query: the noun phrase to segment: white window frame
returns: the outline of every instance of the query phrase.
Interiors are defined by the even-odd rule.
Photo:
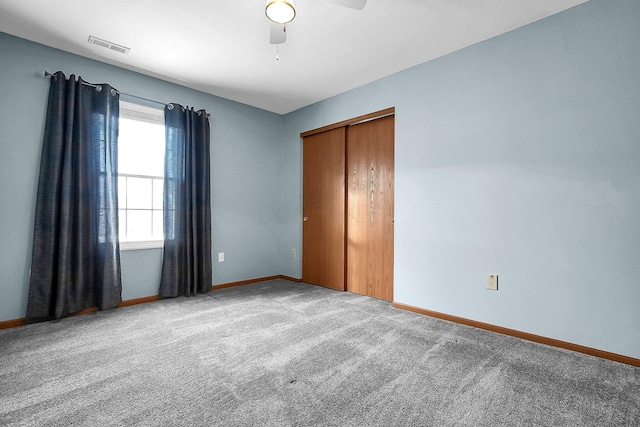
[[[120,100],[120,118],[128,119],[146,122],[154,124],[165,124],[164,117],[164,110],[162,109],[150,107],[133,103]],[[119,241],[120,251],[152,249],[162,249],[164,246],[164,240],[158,240],[134,241]],[[126,176],[128,174],[122,174]],[[156,178],[160,177],[152,177]]]
[[[123,251],[137,250],[152,249],[163,249],[164,245],[164,240],[150,240],[146,241],[131,241],[119,242],[120,250]]]

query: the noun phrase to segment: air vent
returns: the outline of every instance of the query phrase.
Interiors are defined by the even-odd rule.
[[[120,45],[98,38],[94,36],[89,36],[88,42],[106,48],[123,54],[127,54],[130,50],[130,48]]]

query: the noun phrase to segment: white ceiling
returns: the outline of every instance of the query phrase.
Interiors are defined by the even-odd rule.
[[[279,47],[279,58],[276,62],[276,47],[269,43],[270,22],[264,14],[265,0],[0,0],[0,31],[60,49],[277,113],[284,114],[546,17],[587,1],[583,0],[370,0],[362,11],[352,10],[320,0],[295,0],[298,15],[287,27],[287,42]],[[89,34],[132,49],[125,55],[87,43]]]

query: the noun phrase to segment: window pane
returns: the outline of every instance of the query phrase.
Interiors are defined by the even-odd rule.
[[[118,179],[118,208],[121,209],[125,209],[127,208],[126,201],[127,190],[126,185],[126,177],[119,176]]]
[[[152,233],[152,210],[128,210],[127,215],[127,241],[136,241],[153,240]]]
[[[119,212],[119,240],[121,241],[125,241],[127,240],[126,236],[127,228],[127,219],[126,210],[122,209],[119,209],[118,214]]]
[[[153,210],[153,240],[163,240],[163,210]]]
[[[127,209],[152,209],[152,179],[127,177]]]
[[[163,125],[147,123],[129,119],[120,118],[119,125],[118,148],[118,161],[119,173],[126,174],[132,174],[154,176],[164,176],[164,157],[165,147],[164,142],[165,138]]]
[[[158,209],[163,210],[163,179],[153,179],[153,209]]]

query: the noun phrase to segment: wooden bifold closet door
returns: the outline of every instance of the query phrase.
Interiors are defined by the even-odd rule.
[[[394,115],[387,116],[355,124],[349,124],[303,137],[303,281],[339,290],[344,290],[390,301],[393,299],[393,250],[394,178]]]

